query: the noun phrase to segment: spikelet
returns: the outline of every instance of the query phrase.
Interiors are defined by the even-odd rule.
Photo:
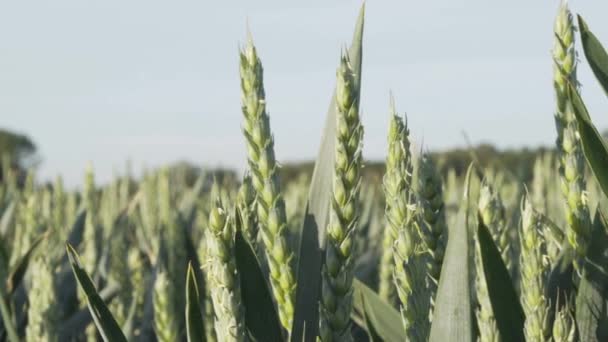
[[[258,227],[255,214],[255,190],[252,185],[251,175],[245,175],[242,183],[239,189],[237,197],[237,205],[241,216],[242,228],[245,236],[252,245],[255,251],[257,249]]]
[[[553,335],[553,342],[572,342],[576,341],[576,326],[575,322],[570,305],[565,305],[556,313],[552,331]]]

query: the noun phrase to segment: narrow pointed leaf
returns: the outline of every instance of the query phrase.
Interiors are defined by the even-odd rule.
[[[593,228],[593,236],[584,268],[583,275],[578,288],[576,300],[576,319],[579,338],[582,341],[595,342],[608,341],[608,239],[608,232],[605,218],[597,211],[595,216]]]
[[[584,53],[587,60],[594,74],[604,90],[605,93],[608,94],[608,54],[596,36],[589,30],[588,26],[581,16],[579,14],[578,18],[580,35]]]
[[[48,234],[44,234],[36,239],[31,245],[28,250],[17,262],[15,266],[9,275],[6,281],[6,291],[9,296],[13,294],[18,287],[22,280],[26,272],[31,258],[35,253],[43,240],[45,240]]]
[[[303,226],[300,233],[299,264],[297,270],[297,278],[296,303],[291,337],[293,341],[301,341],[304,336],[310,337],[318,335],[318,299],[320,290],[321,270],[325,237],[325,227],[327,223],[330,200],[330,193],[334,163],[334,159],[336,120],[336,101],[334,92],[327,115],[318,155],[316,160],[310,187]],[[362,41],[364,21],[364,5],[361,9],[356,25],[354,36],[348,53],[355,75],[356,89],[360,92],[362,55]]]
[[[351,317],[362,327],[367,327],[367,330],[370,335],[376,335],[384,341],[404,341],[406,337],[403,327],[400,313],[389,304],[385,302],[371,289],[356,278],[353,284],[354,288],[353,299],[353,303],[354,311]]]
[[[440,278],[431,328],[429,342],[444,342],[448,341],[461,342],[473,342],[473,329],[472,308],[470,294],[469,269],[469,246],[467,210],[462,207],[458,222],[450,231]]]
[[[127,341],[123,333],[102,299],[100,297],[92,281],[87,273],[83,268],[81,264],[77,253],[70,244],[66,244],[66,248],[71,266],[74,274],[81,288],[84,292],[87,298],[87,304],[92,317],[98,330],[104,341],[109,342],[125,342]]]
[[[195,274],[191,262],[188,266],[186,285],[186,314],[187,336],[189,342],[199,342],[205,340],[205,334],[203,317],[202,316],[199,298],[198,287]]]
[[[250,244],[244,237],[240,228],[239,219],[240,215],[237,212],[236,219],[237,225],[235,241],[236,260],[238,273],[240,276],[242,300],[245,307],[246,317],[246,325],[251,335],[258,341],[278,342],[283,340],[280,322],[270,293],[269,288],[254,251]]]
[[[585,156],[593,172],[605,195],[608,195],[608,148],[605,141],[592,122],[586,107],[580,96],[573,85],[569,84],[568,94],[572,102],[573,109],[578,123],[578,127]]]
[[[502,259],[501,255],[487,227],[483,223],[483,219],[478,219],[479,224],[477,232],[483,269],[487,286],[489,298],[496,321],[497,326],[502,340],[507,341],[524,341],[524,326],[525,316],[508,270]]]
[[[75,340],[78,334],[83,331],[92,321],[92,317],[88,308],[89,307],[78,310],[62,321],[60,329],[58,331],[59,341],[70,341]],[[109,303],[113,298],[117,296],[121,289],[120,285],[114,282],[112,282],[99,291],[99,296],[105,303]]]

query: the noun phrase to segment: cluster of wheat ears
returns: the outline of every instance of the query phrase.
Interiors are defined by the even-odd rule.
[[[340,56],[335,85],[314,173],[282,184],[265,96],[262,63],[250,36],[239,55],[243,132],[249,167],[241,180],[219,179],[202,171],[194,183],[178,169],[149,170],[137,182],[128,172],[104,186],[96,186],[93,169],[88,167],[81,192],[66,191],[59,177],[53,185],[36,185],[33,170],[21,183],[5,157],[0,194],[0,296],[0,339],[12,341],[207,341],[556,341],[608,341],[608,225],[605,219],[608,184],[608,149],[593,125],[580,96],[576,78],[577,56],[574,39],[579,36],[584,53],[601,86],[608,91],[608,54],[580,17],[577,25],[565,2],[561,4],[555,21],[553,59],[555,99],[556,149],[536,158],[533,179],[528,185],[500,167],[484,168],[474,162],[462,176],[451,169],[441,175],[437,163],[428,153],[415,154],[406,118],[398,114],[391,97],[385,174],[380,185],[362,178],[364,130],[360,120],[363,8],[357,21],[353,42]]]

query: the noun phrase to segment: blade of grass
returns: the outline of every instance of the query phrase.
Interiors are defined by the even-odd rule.
[[[81,288],[87,296],[87,304],[92,317],[98,330],[104,341],[109,342],[125,342],[127,341],[123,333],[102,299],[100,297],[93,283],[81,264],[77,253],[73,247],[68,243],[66,247],[67,252],[73,272]]]
[[[251,335],[258,341],[278,342],[283,340],[280,322],[270,292],[269,288],[255,253],[248,241],[244,237],[241,230],[240,221],[240,214],[237,212],[235,221],[237,225],[235,241],[235,245],[237,269],[240,275],[242,300],[245,307],[245,315],[246,325]]]
[[[474,165],[470,164],[467,171],[465,191],[465,205],[460,211],[457,224],[450,229],[441,275],[439,282],[429,341],[434,342],[457,341],[473,341],[473,322],[472,307],[470,295],[469,236],[469,225],[470,191],[469,187]]]
[[[203,317],[202,316],[199,298],[198,287],[195,274],[191,263],[188,264],[186,287],[186,312],[187,338],[189,342],[205,341],[205,334]]]
[[[351,316],[361,327],[368,327],[367,333],[378,335],[383,341],[403,341],[407,338],[402,324],[401,315],[392,306],[382,300],[373,290],[357,279],[355,279],[353,283],[354,292],[353,297],[354,301],[353,304],[354,310]],[[373,332],[369,329],[373,329]]]
[[[605,195],[608,195],[608,148],[605,141],[592,122],[586,107],[582,99],[572,84],[569,83],[568,94],[572,102],[573,110],[577,119],[579,132],[585,156],[593,172]]]
[[[580,15],[578,17],[579,29],[581,38],[581,42],[585,56],[593,72],[606,94],[608,94],[608,54],[596,36],[590,31],[588,25]]]
[[[47,238],[48,234],[44,234],[35,240],[32,244],[28,250],[17,262],[15,266],[9,275],[6,281],[6,291],[8,296],[13,295],[15,291],[21,282],[27,270],[28,265],[30,260],[43,240]]]
[[[513,286],[513,282],[490,233],[480,217],[478,226],[477,235],[479,243],[481,259],[489,296],[498,329],[502,340],[507,341],[524,341],[524,327],[525,315],[516,292]]]

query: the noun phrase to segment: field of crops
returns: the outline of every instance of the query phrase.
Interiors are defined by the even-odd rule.
[[[0,302],[0,339],[10,341],[372,341],[608,341],[608,228],[606,198],[608,191],[608,148],[591,121],[578,90],[576,40],[580,40],[584,55],[603,89],[608,93],[608,54],[581,18],[573,17],[564,1],[556,16],[553,54],[546,59],[553,67],[555,96],[556,149],[536,158],[533,180],[525,185],[516,175],[499,167],[485,168],[473,161],[465,175],[452,170],[442,175],[432,157],[412,146],[407,121],[391,98],[385,171],[381,182],[362,177],[364,133],[359,114],[362,66],[364,8],[357,20],[352,44],[338,58],[335,88],[313,174],[304,174],[289,182],[280,182],[281,170],[275,158],[271,121],[267,112],[261,60],[250,36],[240,52],[243,147],[247,149],[248,169],[241,179],[221,178],[203,169],[194,181],[175,169],[150,170],[138,178],[126,173],[104,186],[97,185],[93,168],[86,169],[80,191],[66,191],[60,177],[51,185],[39,185],[32,169],[23,182],[4,159],[0,198]]]

